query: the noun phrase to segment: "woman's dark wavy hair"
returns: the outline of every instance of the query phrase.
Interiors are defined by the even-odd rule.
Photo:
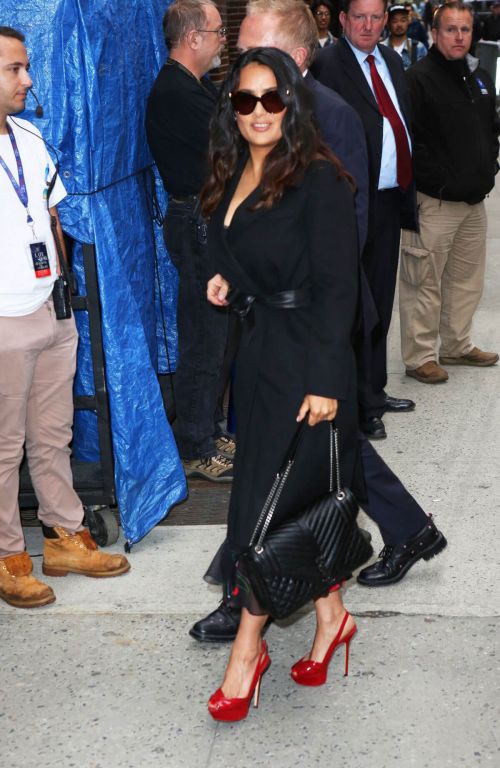
[[[268,208],[281,198],[286,187],[294,186],[300,182],[311,161],[319,157],[326,159],[336,166],[339,177],[345,176],[352,184],[352,178],[343,168],[340,162],[322,141],[313,111],[313,99],[293,58],[279,49],[267,47],[260,47],[249,50],[238,57],[232,66],[223,85],[211,123],[209,150],[208,154],[210,175],[201,193],[201,202],[203,214],[208,217],[216,208],[223,196],[227,183],[236,171],[239,160],[246,151],[247,143],[240,134],[235,118],[229,95],[238,89],[241,70],[248,65],[255,62],[271,68],[276,78],[278,91],[287,110],[282,123],[282,137],[266,158],[261,184],[262,196],[255,208],[263,207]]]

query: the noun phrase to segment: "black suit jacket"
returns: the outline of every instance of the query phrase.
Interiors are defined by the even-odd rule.
[[[359,116],[356,112],[340,95],[316,80],[309,71],[305,77],[304,82],[313,95],[314,103],[314,110],[324,141],[338,157],[348,172],[354,177],[357,187],[355,202],[358,225],[358,233],[360,249],[362,249],[366,239],[368,219],[368,158],[363,125]]]
[[[370,209],[369,214],[369,233],[373,228],[374,207],[372,203],[377,190],[381,164],[383,132],[383,118],[379,110],[377,102],[357,61],[355,56],[345,38],[341,38],[335,45],[329,46],[318,52],[311,67],[312,72],[320,82],[338,92],[348,104],[354,108],[360,117],[363,124],[368,153]],[[379,45],[378,48],[388,67],[402,113],[409,129],[411,125],[410,98],[401,57],[389,47]],[[413,183],[408,191],[401,194],[402,227],[414,229],[416,225],[415,190]]]
[[[358,229],[358,241],[361,254],[366,241],[368,226],[369,194],[368,159],[363,125],[359,116],[353,108],[338,94],[318,81],[308,72],[305,78],[305,84],[313,94],[315,115],[319,124],[322,136],[326,143],[339,158],[345,167],[354,176],[357,186],[355,202]],[[377,321],[377,313],[362,264],[360,262],[360,292],[359,296],[361,303],[359,319],[365,333],[369,333]]]

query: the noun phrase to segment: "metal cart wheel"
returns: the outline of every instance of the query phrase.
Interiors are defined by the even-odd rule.
[[[108,546],[116,542],[119,536],[119,527],[113,511],[108,506],[91,506],[85,508],[85,518],[91,534],[96,543],[100,546]]]

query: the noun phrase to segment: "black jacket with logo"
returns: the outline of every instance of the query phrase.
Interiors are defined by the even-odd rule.
[[[415,64],[407,73],[412,103],[413,125],[413,151],[417,190],[432,197],[445,200],[473,204],[479,203],[494,186],[494,178],[497,168],[499,122],[495,106],[495,88],[489,75],[479,67],[471,72],[466,59],[448,61],[434,45],[426,57]]]

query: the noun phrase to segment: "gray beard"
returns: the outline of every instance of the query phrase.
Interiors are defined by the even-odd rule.
[[[222,62],[221,57],[218,53],[212,60],[209,68],[210,70],[215,69],[220,67]]]

